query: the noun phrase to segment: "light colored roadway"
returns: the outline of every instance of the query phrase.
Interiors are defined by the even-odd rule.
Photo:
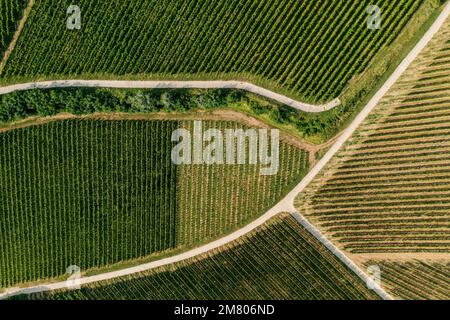
[[[294,201],[298,193],[302,192],[328,162],[337,152],[393,85],[400,77],[438,31],[450,15],[450,3],[449,1],[439,16],[419,42],[402,62],[395,71],[354,120],[343,132],[336,142],[316,165],[292,191],[287,196],[271,209],[262,216],[241,229],[234,232],[220,239],[184,253],[157,261],[133,267],[84,278],[81,279],[81,284],[86,284],[111,279],[144,271],[177,262],[197,256],[222,246],[241,237],[257,228],[279,213],[284,212],[289,212],[308,230],[320,241],[326,245],[342,262],[348,266],[364,281],[370,281],[370,277],[365,273],[349,259],[311,224],[302,216],[297,212],[294,206]],[[66,282],[60,282],[49,284],[22,289],[14,288],[0,294],[0,298],[4,298],[22,293],[30,293],[61,289],[66,288]],[[384,299],[392,299],[392,297],[376,284],[373,284],[376,292]]]
[[[176,89],[192,88],[203,89],[215,89],[224,88],[244,90],[273,100],[289,106],[298,110],[311,113],[316,113],[326,111],[336,107],[341,104],[338,98],[328,103],[321,105],[314,105],[296,101],[290,98],[255,85],[250,83],[237,81],[139,81],[117,80],[55,80],[53,81],[33,82],[0,87],[0,95],[16,91],[20,91],[38,88],[41,89],[70,87],[93,87],[116,88]]]

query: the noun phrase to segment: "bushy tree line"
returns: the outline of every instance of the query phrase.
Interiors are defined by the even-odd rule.
[[[21,17],[28,1],[26,0],[0,0],[0,55],[3,55],[5,51],[10,43],[11,39],[16,28],[18,23],[18,21]]]
[[[0,123],[5,123],[31,116],[49,116],[64,112],[80,115],[98,112],[127,112],[131,113],[174,112],[186,112],[200,109],[205,110],[221,109],[236,106],[247,111],[252,115],[267,118],[275,125],[286,125],[295,127],[301,135],[308,136],[322,134],[336,126],[338,119],[337,115],[333,113],[315,114],[308,114],[289,107],[273,103],[263,100],[239,90],[223,89],[211,89],[207,90],[193,89],[129,89],[85,88],[60,88],[56,89],[35,89],[24,91],[18,91],[0,96]]]

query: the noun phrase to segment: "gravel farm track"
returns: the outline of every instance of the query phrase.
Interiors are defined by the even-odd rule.
[[[124,269],[82,278],[80,280],[80,285],[111,279],[136,273],[188,259],[217,248],[237,239],[260,226],[279,213],[286,212],[290,213],[310,232],[364,281],[371,284],[375,292],[383,299],[393,299],[377,284],[372,282],[369,276],[365,273],[341,251],[327,239],[294,208],[294,199],[316,176],[343,145],[395,83],[443,25],[450,14],[450,2],[448,2],[437,19],[417,44],[401,63],[394,72],[353,121],[342,133],[326,154],[322,158],[292,191],[276,205],[259,218],[242,228],[218,240],[180,254],[160,260]],[[107,87],[111,86],[128,88],[128,85],[134,85],[141,88],[145,85],[152,85],[156,88],[167,88],[171,83],[177,86],[183,84],[190,88],[202,85],[211,88],[216,88],[217,85],[224,84],[226,88],[238,88],[253,92],[254,88],[260,88],[250,84],[238,82],[175,82],[162,81],[150,82],[139,82],[129,81],[121,82],[96,80],[92,81],[76,80],[64,80],[39,83],[22,84],[0,88],[0,94],[18,90],[24,90],[34,88],[100,86]],[[0,299],[16,295],[62,289],[67,287],[66,281],[49,283],[26,288],[11,288],[0,294]],[[277,94],[272,93],[267,97],[278,101]],[[299,103],[298,109],[303,110],[307,105]],[[335,101],[328,105],[331,109],[339,101]],[[313,107],[315,112],[325,111]],[[261,88],[256,91],[266,90]]]
[[[65,88],[72,87],[109,88],[158,89],[235,89],[242,90],[253,93],[289,106],[298,110],[311,113],[316,113],[330,110],[340,105],[340,100],[337,98],[328,103],[321,105],[313,105],[297,101],[280,94],[274,92],[247,82],[235,81],[155,81],[101,80],[57,80],[53,81],[33,82],[0,87],[0,95],[10,93],[16,91],[35,89]]]

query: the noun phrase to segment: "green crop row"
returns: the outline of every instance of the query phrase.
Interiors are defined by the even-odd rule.
[[[383,0],[376,2],[382,11],[382,30],[371,30],[366,26],[369,15],[366,11],[372,2],[368,0],[350,2],[326,0],[318,2],[312,1],[280,0],[269,2],[263,0],[240,2],[221,0],[213,4],[209,1],[179,0],[78,1],[82,14],[82,28],[78,31],[66,29],[66,9],[72,2],[65,0],[41,0],[35,4],[22,35],[3,73],[3,77],[18,76],[25,77],[92,74],[127,75],[143,75],[184,78],[196,77],[207,78],[238,77],[263,83],[311,102],[327,101],[340,95],[352,77],[364,71],[376,53],[391,43],[423,1],[403,0],[399,1]]]
[[[175,143],[170,140],[175,129],[183,128],[193,132],[193,122],[186,120],[138,120],[118,121],[72,119],[28,126],[0,133],[0,283],[0,287],[10,286],[18,283],[63,276],[68,266],[76,265],[84,271],[161,253],[174,249],[181,250],[214,239],[247,223],[269,208],[306,174],[309,166],[308,152],[280,141],[279,171],[273,176],[261,176],[260,170],[264,165],[260,163],[254,164],[175,165],[170,156]],[[204,129],[213,128],[220,130],[249,128],[238,123],[229,121],[203,121]]]

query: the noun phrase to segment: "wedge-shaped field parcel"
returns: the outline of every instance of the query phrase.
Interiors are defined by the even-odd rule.
[[[334,160],[330,162],[325,170],[297,200],[297,207],[350,253],[379,253],[424,252],[450,253],[450,110],[450,20],[446,24],[400,79]]]

